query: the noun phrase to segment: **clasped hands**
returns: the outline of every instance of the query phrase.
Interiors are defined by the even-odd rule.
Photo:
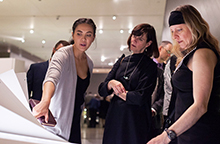
[[[108,87],[109,91],[111,89],[113,89],[115,95],[119,96],[121,98],[126,101],[126,96],[127,92],[121,82],[120,82],[116,80],[111,80],[110,82],[109,80]]]

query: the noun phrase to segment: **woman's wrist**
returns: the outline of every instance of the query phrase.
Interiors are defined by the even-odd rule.
[[[41,101],[41,103],[47,107],[49,107],[50,103],[50,99],[42,98]]]
[[[168,144],[171,140],[169,139],[166,132],[165,131],[161,134],[163,135],[163,139],[164,143]]]
[[[113,86],[112,87],[112,83],[115,81],[113,80],[111,80],[109,81],[107,87],[108,85],[108,90],[111,90]]]
[[[177,136],[175,132],[175,131],[167,129],[166,127],[164,131],[166,133],[167,137],[169,140],[170,141],[174,140]]]

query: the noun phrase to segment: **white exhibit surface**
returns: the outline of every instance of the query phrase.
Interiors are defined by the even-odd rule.
[[[16,75],[13,70],[10,70],[10,71],[0,74],[0,112],[1,116],[0,121],[0,143],[8,143],[12,144],[14,143],[18,144],[23,143],[21,144],[32,143],[45,143],[50,144],[68,143],[70,142],[68,142],[54,134],[45,129],[32,114],[26,97],[19,82]],[[24,88],[25,88],[25,83],[23,83]]]
[[[10,70],[4,73],[0,74],[0,78],[2,81],[13,93],[23,104],[27,109],[29,109],[29,105],[25,95],[22,89],[15,73],[13,69],[11,70]]]
[[[28,95],[28,91],[27,82],[26,73],[24,72],[19,72],[21,73],[16,73],[16,75],[20,84],[21,87],[27,100],[29,99]]]

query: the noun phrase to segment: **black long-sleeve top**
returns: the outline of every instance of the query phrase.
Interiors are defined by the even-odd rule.
[[[112,99],[110,104],[106,119],[104,135],[103,140],[103,144],[142,144],[146,143],[149,139],[149,130],[151,122],[151,96],[156,84],[157,72],[157,66],[151,58],[142,53],[143,54],[133,54],[131,57],[129,62],[129,56],[123,59],[123,56],[117,61],[108,75],[104,82],[101,83],[99,87],[99,94],[102,96],[107,96],[111,94],[114,90],[108,90],[107,86],[109,81],[113,79],[120,81],[128,92],[126,96],[126,101],[122,100],[122,99],[115,95]],[[123,79],[124,75],[130,78],[129,80]],[[127,64],[128,64],[128,68],[125,74]],[[133,71],[138,64],[138,66],[134,72]],[[132,71],[134,73],[131,75]]]

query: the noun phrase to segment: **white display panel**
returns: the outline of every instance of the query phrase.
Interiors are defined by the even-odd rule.
[[[25,144],[26,142],[33,143],[55,143],[53,144],[60,143],[69,143],[56,135],[48,131],[42,126],[40,124],[37,120],[32,114],[30,110],[29,104],[18,79],[14,71],[12,70],[11,70],[4,73],[0,74],[0,112],[1,116],[0,121],[0,144],[3,140],[5,144],[6,143],[23,143]],[[25,87],[25,83],[23,82],[23,83]]]
[[[19,60],[14,58],[0,58],[0,65],[1,69],[0,70],[0,74],[10,70],[12,69],[16,72],[14,73],[25,72],[25,62],[23,60]]]

